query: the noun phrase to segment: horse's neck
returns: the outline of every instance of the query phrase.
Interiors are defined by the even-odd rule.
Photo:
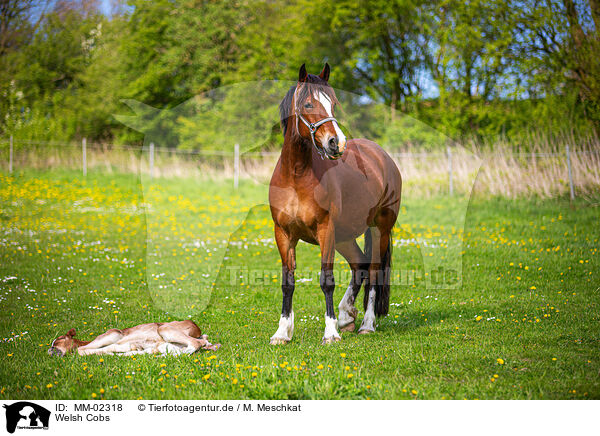
[[[282,171],[285,176],[297,177],[308,172],[311,168],[312,164],[312,146],[303,141],[301,137],[294,137],[291,132],[291,128],[287,130],[281,154],[282,160]]]

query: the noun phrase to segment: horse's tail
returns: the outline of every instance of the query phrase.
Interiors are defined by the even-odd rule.
[[[389,308],[390,286],[391,265],[392,253],[392,236],[390,232],[388,246],[381,260],[379,269],[376,274],[376,282],[373,284],[376,292],[375,307],[375,312],[376,316],[383,316],[388,314]],[[367,259],[372,259],[373,243],[371,231],[369,227],[364,235],[365,239],[364,253]],[[365,282],[365,289],[363,303],[365,312],[368,304],[369,290],[370,286],[368,273]]]

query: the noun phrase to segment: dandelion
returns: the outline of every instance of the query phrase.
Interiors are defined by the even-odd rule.
[[[346,353],[340,353],[340,355],[343,359],[344,358],[346,357]]]
[[[497,361],[498,364],[503,365],[504,365],[505,361],[501,358],[498,358]]]
[[[418,391],[413,389],[412,391],[411,389],[411,393],[414,395],[417,395]]]
[[[317,367],[317,369],[321,370],[322,369],[325,367],[321,364],[320,363]]]
[[[203,376],[203,378],[206,382],[210,377],[211,375],[209,374],[207,374]]]
[[[352,373],[348,373],[350,374],[347,374],[347,378],[349,378],[349,379],[353,377],[354,375]]]
[[[256,372],[252,372],[251,375],[254,379],[255,376],[256,378],[258,374]]]
[[[50,389],[51,387],[52,389],[53,385],[54,384],[50,383],[46,385],[46,388]]]

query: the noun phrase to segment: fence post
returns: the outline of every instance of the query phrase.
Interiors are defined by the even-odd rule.
[[[10,136],[9,155],[9,173],[12,173],[13,169],[13,135]]]
[[[452,160],[452,156],[450,147],[448,145],[447,150],[448,166],[449,186],[449,194],[453,196],[453,177]]]
[[[82,140],[82,160],[83,176],[86,177],[87,175],[87,142],[85,136]]]
[[[234,149],[234,188],[238,190],[239,178],[239,144],[235,144]]]
[[[569,146],[567,144],[566,149],[566,153],[568,172],[569,181],[570,195],[570,200],[574,200],[575,196],[574,189],[572,173],[571,165],[570,154]]]
[[[151,180],[153,177],[154,157],[154,143],[152,142],[150,143],[149,156],[149,173]]]

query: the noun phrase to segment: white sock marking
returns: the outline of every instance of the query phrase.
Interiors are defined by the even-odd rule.
[[[355,318],[356,314],[356,310],[354,306],[354,299],[352,285],[349,285],[338,307],[339,313],[338,322],[338,326],[342,328],[353,322]]]
[[[340,340],[340,336],[337,330],[337,319],[328,317],[329,316],[325,315],[325,330],[323,338],[323,340],[336,338]]]
[[[271,338],[271,340],[276,339],[282,339],[286,341],[290,341],[292,339],[294,327],[294,315],[293,310],[288,318],[287,318],[282,315],[279,322],[279,326],[275,334]]]
[[[374,287],[370,288],[367,307],[363,321],[359,331],[362,330],[375,331],[375,313],[374,309],[376,292]]]

